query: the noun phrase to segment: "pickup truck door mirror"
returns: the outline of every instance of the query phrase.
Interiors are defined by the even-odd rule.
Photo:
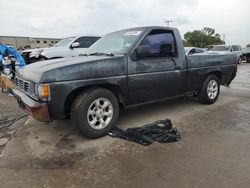
[[[70,47],[73,49],[73,48],[77,48],[80,47],[80,43],[79,42],[75,42],[73,43],[72,43]]]
[[[150,57],[151,54],[150,49],[150,45],[141,45],[137,47],[136,51],[137,59],[142,59],[146,57]]]

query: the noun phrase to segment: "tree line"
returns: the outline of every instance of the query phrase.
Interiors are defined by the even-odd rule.
[[[193,46],[203,48],[207,47],[208,45],[212,45],[225,44],[225,43],[221,38],[220,34],[216,33],[215,34],[215,29],[207,27],[206,27],[201,30],[193,30],[195,31],[185,33],[184,38],[184,46],[187,47]]]
[[[224,42],[222,38],[221,40],[221,35],[217,33],[215,33],[215,29],[207,27],[205,27],[201,30],[196,30],[187,32],[184,34],[184,38],[183,42],[185,47],[190,47],[194,46],[195,47],[205,48],[209,45],[214,45],[225,44],[225,40]],[[250,47],[250,44],[247,44],[246,47]]]

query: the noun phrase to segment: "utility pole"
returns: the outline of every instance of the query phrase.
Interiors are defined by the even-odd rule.
[[[223,34],[223,40],[225,44],[225,34]]]
[[[203,35],[201,35],[200,48],[203,48]]]
[[[167,27],[169,27],[170,23],[174,21],[172,20],[165,20],[164,23],[167,23]]]

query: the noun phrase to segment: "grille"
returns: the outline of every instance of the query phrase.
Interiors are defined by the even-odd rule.
[[[32,93],[32,89],[31,84],[29,81],[26,81],[16,77],[15,81],[16,83],[16,87],[22,91],[26,93],[30,94]]]

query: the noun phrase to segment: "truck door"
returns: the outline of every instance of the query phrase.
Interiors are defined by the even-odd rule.
[[[158,30],[158,29],[150,32],[141,42],[137,47],[134,53],[133,53],[131,62],[129,64],[128,72],[129,100],[130,105],[148,102],[161,99],[170,98],[182,94],[184,86],[183,80],[186,75],[181,69],[182,69],[179,65],[183,64],[178,56],[176,43],[174,35],[172,31],[168,30]]]

